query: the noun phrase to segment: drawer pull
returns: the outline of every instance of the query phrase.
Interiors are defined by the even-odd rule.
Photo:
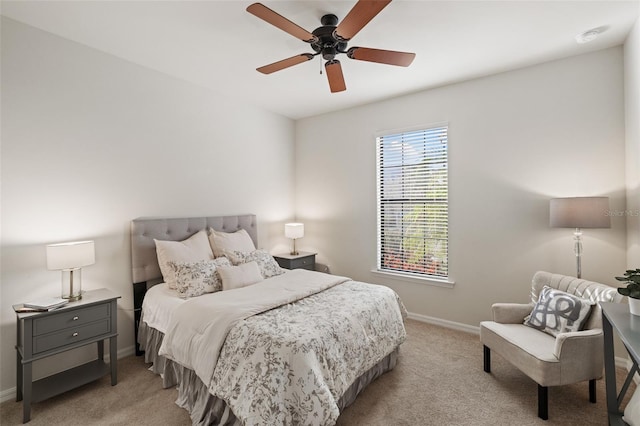
[[[76,321],[80,318],[78,316],[74,316],[72,320],[75,321]]]
[[[72,337],[76,337],[80,334],[78,332],[74,332],[72,335]]]

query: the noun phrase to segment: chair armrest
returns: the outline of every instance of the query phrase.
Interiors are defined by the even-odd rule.
[[[561,333],[557,335],[554,350],[554,354],[560,361],[562,358],[579,359],[584,358],[585,354],[595,354],[602,353],[603,343],[603,330],[598,328],[575,332]]]
[[[493,321],[498,323],[511,324],[523,323],[525,317],[530,314],[533,308],[533,304],[504,303],[494,303],[492,306]]]

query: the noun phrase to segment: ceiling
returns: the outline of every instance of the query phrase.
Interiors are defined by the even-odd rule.
[[[330,94],[326,75],[320,75],[322,61],[319,56],[305,63],[268,75],[257,72],[256,68],[298,54],[312,51],[307,44],[246,12],[249,1],[3,1],[1,5],[2,15],[135,63],[295,119],[347,108],[426,89],[622,44],[639,15],[640,1],[444,1],[394,0],[349,42],[349,47],[356,46],[415,52],[416,58],[411,66],[406,68],[353,60],[340,55],[347,91]],[[356,1],[295,1],[263,0],[263,4],[309,31],[319,27],[322,14],[333,13],[342,19],[353,6]],[[590,29],[604,26],[608,28],[596,40],[585,44],[577,44],[574,36]]]

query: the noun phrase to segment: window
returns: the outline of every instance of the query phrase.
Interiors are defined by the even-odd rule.
[[[378,271],[408,273],[442,279],[448,278],[448,150],[447,125],[421,130],[387,135],[377,137],[378,254]]]

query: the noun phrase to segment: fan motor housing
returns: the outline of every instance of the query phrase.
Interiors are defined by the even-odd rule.
[[[317,42],[311,44],[311,46],[315,52],[320,53],[325,60],[332,60],[339,53],[344,53],[347,46],[347,42],[339,41],[333,36],[338,20],[337,16],[332,14],[326,14],[321,19],[322,26],[315,29],[312,33],[314,35],[318,38]]]

